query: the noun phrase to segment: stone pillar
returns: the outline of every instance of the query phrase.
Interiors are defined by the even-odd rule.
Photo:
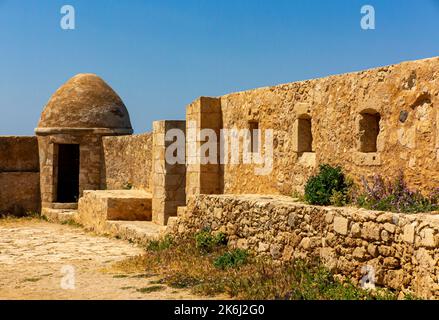
[[[161,225],[166,225],[169,217],[177,215],[177,210],[178,206],[184,206],[186,202],[185,186],[186,182],[186,166],[184,162],[184,153],[183,156],[183,163],[170,164],[166,160],[166,149],[175,142],[173,141],[166,141],[166,133],[172,129],[179,129],[185,134],[186,121],[157,121],[153,123],[153,142],[152,185],[152,221]],[[184,145],[184,135],[183,137],[183,147]]]
[[[187,166],[186,193],[187,197],[199,194],[221,194],[223,189],[222,174],[222,169],[219,162],[220,156],[220,132],[222,125],[221,100],[218,98],[200,97],[187,107],[186,124],[186,158]],[[217,154],[215,163],[201,163],[201,157],[205,151],[200,149],[207,141],[208,139],[199,134],[202,129],[212,129],[216,136],[216,152]]]

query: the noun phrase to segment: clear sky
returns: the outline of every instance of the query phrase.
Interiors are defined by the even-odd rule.
[[[43,107],[58,87],[77,73],[96,73],[111,85],[124,101],[129,110],[134,129],[138,133],[150,130],[152,120],[183,119],[185,115],[185,106],[199,96],[217,96],[236,91],[341,73],[439,55],[439,0],[187,0],[0,0],[0,135],[32,135]],[[76,10],[76,29],[67,31],[60,28],[60,8],[66,4],[72,4]],[[367,4],[374,5],[376,12],[376,30],[363,31],[360,26],[361,7]]]

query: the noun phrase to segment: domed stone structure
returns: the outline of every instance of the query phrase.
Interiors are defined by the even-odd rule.
[[[100,78],[93,74],[79,74],[71,79],[57,90],[47,104],[41,116],[38,128],[39,132],[50,131],[54,129],[79,128],[100,128],[130,131],[132,130],[128,112],[124,104],[118,95]]]
[[[129,135],[133,133],[128,112],[122,100],[113,89],[100,78],[93,74],[79,74],[69,80],[55,92],[43,110],[38,126],[35,131],[38,138],[40,159],[42,206],[43,210],[54,208],[74,208],[84,190],[99,190],[103,184],[103,159],[102,136]]]

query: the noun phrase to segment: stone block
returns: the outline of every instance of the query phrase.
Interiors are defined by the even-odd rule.
[[[363,227],[361,233],[362,237],[367,240],[380,240],[381,233],[381,229],[379,224],[372,222],[365,222],[363,225]]]
[[[393,224],[389,223],[385,223],[384,225],[384,229],[388,232],[392,234],[394,234],[396,230],[396,226]]]
[[[348,219],[341,217],[335,217],[333,227],[335,232],[341,235],[347,235],[348,231]]]
[[[434,230],[430,228],[427,228],[421,231],[421,239],[420,244],[422,247],[433,248],[437,247],[437,246],[435,235],[435,231]]]
[[[378,248],[377,246],[373,244],[369,244],[367,250],[370,255],[375,258],[376,257],[377,257],[379,253]]]
[[[308,103],[299,102],[294,105],[294,110],[296,114],[296,116],[310,115],[311,111],[311,107],[309,103]]]
[[[360,237],[361,235],[361,228],[359,223],[355,223],[352,225],[351,232],[352,236],[355,237]]]
[[[368,252],[365,248],[361,247],[358,247],[354,249],[353,253],[353,257],[358,260],[363,261],[368,257]]]
[[[269,250],[270,246],[270,245],[266,243],[260,242],[258,246],[258,247],[257,251],[261,253],[266,252]]]
[[[153,138],[153,146],[156,147],[163,147],[163,149],[166,145],[165,138],[165,133],[155,133],[154,131]]]
[[[88,228],[99,231],[104,229],[107,220],[136,221],[150,221],[152,218],[152,194],[138,190],[104,190],[102,191],[85,191],[83,197],[80,198],[78,206],[78,222]]]
[[[165,121],[154,121],[153,124],[153,132],[158,134],[159,133],[165,134]]]
[[[409,243],[413,244],[415,239],[415,226],[413,225],[405,225],[403,231],[402,240],[408,243]]]
[[[353,161],[356,165],[361,166],[379,166],[383,163],[381,161],[381,157],[380,153],[365,153],[357,152],[353,154]]]

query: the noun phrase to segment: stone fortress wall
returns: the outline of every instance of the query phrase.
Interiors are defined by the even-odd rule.
[[[268,175],[257,175],[255,169],[261,165],[247,164],[206,164],[188,165],[186,184],[187,208],[178,209],[178,218],[171,220],[170,233],[191,235],[205,227],[228,234],[232,245],[248,249],[260,255],[271,255],[274,259],[320,258],[334,273],[347,276],[357,282],[365,276],[364,270],[374,270],[377,285],[383,285],[402,292],[413,292],[420,297],[428,298],[437,297],[439,286],[438,252],[439,242],[438,216],[433,214],[412,215],[375,212],[352,208],[325,208],[275,200],[278,195],[292,196],[295,191],[302,192],[307,179],[316,172],[320,164],[339,165],[358,184],[363,176],[370,179],[376,173],[393,180],[402,170],[410,187],[428,193],[439,187],[439,64],[438,57],[359,72],[235,93],[216,98],[201,97],[187,107],[187,129],[212,129],[218,136],[220,129],[272,129],[274,134],[273,145],[273,169]],[[200,148],[205,142],[204,136],[192,140],[188,138],[186,150],[197,149],[196,157],[202,157]],[[241,157],[244,150],[241,140]],[[265,195],[254,197],[247,194]]]
[[[385,177],[394,177],[403,169],[409,185],[427,192],[439,186],[439,92],[439,58],[432,58],[359,72],[229,94],[218,98],[204,98],[195,102],[198,107],[198,127],[203,128],[241,128],[274,129],[274,156],[273,171],[268,175],[257,176],[254,171],[255,164],[227,165],[211,168],[206,180],[212,181],[215,172],[219,172],[216,183],[220,184],[219,189],[226,194],[241,194],[250,193],[290,195],[295,191],[301,191],[309,176],[314,173],[319,164],[341,165],[346,173],[358,183],[362,176],[369,178],[377,172]],[[187,110],[188,118],[193,118],[193,104]]]
[[[435,107],[439,101],[439,57],[358,72],[234,93],[214,98],[202,97],[187,106],[186,129],[212,129],[219,136],[221,129],[251,129],[273,129],[273,169],[268,175],[257,175],[254,170],[261,165],[245,164],[187,164],[185,172],[162,164],[153,169],[153,154],[164,154],[163,145],[153,143],[154,133],[159,140],[165,132],[155,132],[138,135],[94,137],[103,141],[102,150],[85,150],[81,156],[85,162],[90,163],[83,156],[93,159],[94,173],[100,165],[100,174],[88,175],[82,168],[81,181],[81,191],[87,189],[121,189],[130,187],[147,191],[155,195],[156,203],[163,202],[160,198],[168,198],[172,209],[167,215],[175,215],[176,207],[187,197],[164,190],[164,184],[170,186],[184,181],[186,196],[201,194],[267,194],[290,195],[297,191],[301,191],[309,176],[316,172],[319,164],[341,165],[346,173],[358,182],[362,176],[369,178],[376,173],[392,178],[403,170],[409,185],[427,192],[439,185],[439,112]],[[40,138],[40,149],[46,150],[40,156],[44,173],[41,178],[50,180],[53,164],[47,161],[45,154],[51,150],[43,145],[54,142],[44,136]],[[207,139],[186,135],[187,151],[196,150],[194,160],[200,159],[200,148]],[[50,202],[53,196],[50,183],[44,183],[42,202]],[[35,149],[28,147],[24,157],[35,157],[37,153]],[[28,169],[4,167],[2,171],[22,171]],[[178,127],[177,122],[165,121],[169,125]],[[18,153],[12,158],[19,162],[21,157]],[[182,177],[175,177],[175,171]]]
[[[376,173],[391,178],[403,171],[409,186],[427,192],[439,186],[439,110],[434,106],[439,105],[439,58],[432,58],[353,73],[229,94],[218,98],[201,97],[187,107],[186,130],[193,125],[197,129],[212,128],[219,137],[220,129],[250,129],[255,126],[261,130],[272,129],[274,133],[273,146],[273,169],[269,175],[257,175],[254,170],[261,165],[245,164],[187,164],[186,194],[247,194],[251,193],[289,195],[302,190],[308,178],[315,173],[320,164],[341,165],[345,172],[359,184],[361,177],[370,178]],[[137,188],[151,190],[152,164],[152,133],[140,135],[103,138],[107,189],[117,189],[128,183]],[[206,140],[191,141],[187,135],[187,148],[199,149]]]
[[[36,137],[10,136],[2,136],[0,139],[0,213],[10,213],[22,215],[32,212],[35,213],[39,212],[41,203],[40,197],[40,193],[38,145]]]
[[[235,93],[216,98],[202,97],[187,106],[186,133],[191,129],[212,129],[219,136],[221,129],[248,129],[255,128],[273,130],[273,170],[267,175],[257,175],[254,170],[261,165],[245,164],[186,164],[186,195],[207,194],[268,194],[291,195],[296,191],[302,191],[307,179],[316,172],[319,164],[325,163],[342,166],[343,170],[359,184],[362,177],[370,178],[376,173],[392,179],[402,170],[410,187],[427,192],[439,186],[439,129],[438,124],[439,112],[434,106],[439,104],[439,58],[432,58],[359,72]],[[152,192],[153,182],[152,154],[161,152],[153,150],[152,138],[152,134],[104,138],[105,183],[108,189],[120,189],[126,184]],[[199,150],[206,140],[186,134],[187,150],[197,150],[195,160],[201,155]],[[155,183],[162,187],[164,179],[164,175],[159,175]],[[165,192],[157,187],[156,198],[160,198]],[[170,178],[175,180],[168,165]],[[157,137],[162,136],[164,132],[157,132]]]
[[[35,211],[43,204],[54,202],[54,187],[57,156],[54,145],[76,143],[81,145],[80,191],[85,195],[79,202],[79,217],[83,208],[85,220],[93,224],[97,214],[102,225],[114,215],[109,208],[125,208],[131,218],[136,206],[126,205],[132,198],[147,212],[142,217],[160,226],[168,225],[176,233],[188,234],[207,226],[227,232],[234,246],[246,247],[260,254],[286,259],[297,257],[320,257],[337,273],[360,280],[362,268],[371,264],[377,273],[377,283],[402,291],[410,289],[424,297],[437,297],[439,231],[436,215],[398,215],[347,208],[322,208],[275,200],[283,195],[290,196],[296,191],[301,192],[308,178],[323,164],[340,165],[346,173],[358,183],[362,177],[371,178],[376,172],[386,178],[395,177],[402,169],[410,187],[428,192],[439,186],[439,57],[352,73],[229,94],[221,97],[200,97],[187,107],[185,121],[155,121],[152,133],[129,135],[130,130],[115,131],[110,137],[98,130],[92,135],[81,129],[83,135],[68,136],[69,125],[51,135],[39,130],[39,149],[36,137],[0,137],[0,210]],[[273,170],[266,175],[257,175],[256,170],[261,164],[221,164],[219,151],[216,163],[199,163],[207,137],[189,134],[194,129],[211,129],[218,137],[222,129],[252,129],[273,130]],[[164,138],[170,129],[180,129],[186,133],[186,164],[170,164],[165,161],[166,149],[172,142]],[[104,102],[101,116],[112,119],[120,113],[107,110]],[[80,105],[91,116],[94,111],[87,109],[89,96]],[[55,94],[54,105],[69,104]],[[94,87],[88,85],[90,95],[96,94]],[[244,194],[265,194],[253,198]],[[124,104],[120,101],[121,107],[128,118]],[[40,178],[38,160],[42,168]],[[39,178],[42,186],[40,199]],[[102,210],[93,210],[102,204]],[[102,189],[109,191],[85,191]]]

